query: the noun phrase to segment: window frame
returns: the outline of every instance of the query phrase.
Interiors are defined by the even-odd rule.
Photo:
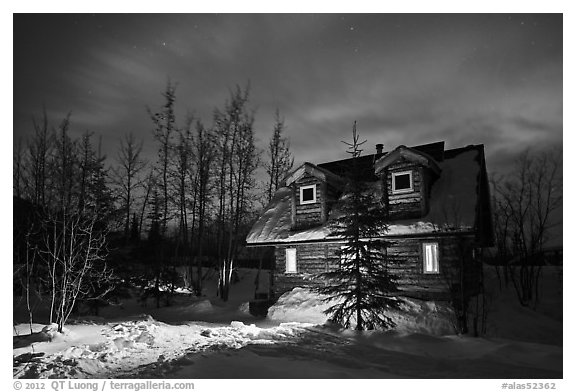
[[[288,274],[294,274],[298,273],[297,252],[296,248],[285,248],[285,273]],[[294,256],[294,268],[293,270],[289,270],[288,257],[289,252],[293,252]]]
[[[435,241],[427,241],[422,243],[421,249],[422,253],[422,273],[428,275],[440,275],[440,249],[439,242]],[[426,247],[432,245],[436,247],[436,260],[435,264],[436,266],[436,270],[428,271],[426,267],[427,264]]]
[[[391,173],[392,189],[392,193],[394,194],[409,193],[414,191],[413,172],[412,170],[408,170],[404,171],[396,172]],[[396,183],[395,181],[396,177],[400,176],[402,175],[409,175],[409,180],[410,184],[409,188],[396,189]]]
[[[317,202],[317,195],[316,184],[311,184],[313,185],[306,185],[300,186],[299,194],[300,196],[299,201],[300,199],[300,205],[313,204]],[[304,190],[308,190],[306,189],[312,189],[313,191],[313,198],[312,200],[304,201],[303,198]]]

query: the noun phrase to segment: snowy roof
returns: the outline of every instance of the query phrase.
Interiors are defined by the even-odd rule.
[[[440,169],[436,161],[426,153],[401,145],[392,151],[386,154],[377,160],[374,165],[374,169],[376,174],[392,164],[402,157],[410,161],[419,163],[429,168],[438,175],[440,171]]]
[[[385,235],[404,235],[446,232],[457,230],[473,230],[476,226],[477,209],[480,202],[479,187],[483,169],[483,145],[477,145],[463,148],[445,151],[445,159],[437,164],[442,173],[432,185],[429,203],[430,208],[428,214],[422,218],[398,221],[393,221]],[[291,188],[284,187],[279,189],[273,199],[252,228],[246,239],[248,245],[272,243],[316,241],[335,239],[329,236],[333,229],[328,225],[334,220],[338,213],[337,209],[333,209],[329,213],[327,224],[303,230],[291,230]],[[375,192],[382,192],[381,185],[375,182],[373,188]]]
[[[315,165],[309,162],[305,162],[285,178],[285,184],[288,186],[301,178],[305,175],[311,175],[321,180],[329,183],[336,186],[340,187],[344,185],[346,181],[341,177],[333,173],[328,170]]]

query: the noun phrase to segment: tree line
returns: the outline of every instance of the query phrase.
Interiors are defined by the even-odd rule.
[[[198,295],[202,294],[203,271],[214,266],[218,272],[218,296],[227,301],[245,235],[263,205],[270,201],[283,178],[292,167],[293,161],[283,119],[277,110],[271,136],[266,150],[258,148],[254,130],[255,111],[250,107],[249,87],[235,87],[224,104],[214,109],[210,126],[200,118],[189,115],[181,119],[176,116],[176,86],[168,81],[160,107],[147,109],[157,153],[155,160],[143,157],[143,142],[130,132],[122,136],[113,161],[109,166],[93,133],[87,131],[77,140],[70,136],[70,115],[56,127],[50,124],[45,110],[40,120],[33,120],[34,134],[26,140],[19,140],[14,148],[13,177],[15,202],[14,249],[14,287],[30,296],[31,291],[49,293],[52,302],[50,320],[63,325],[78,300],[102,298],[109,290],[103,283],[113,281],[107,261],[117,249],[139,249],[143,267],[159,307],[161,291],[174,287],[175,265],[186,266],[187,284]],[[260,184],[257,174],[260,169],[266,172],[266,182]]]

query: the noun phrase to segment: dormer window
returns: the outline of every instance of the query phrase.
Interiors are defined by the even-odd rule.
[[[412,171],[403,171],[401,172],[392,173],[392,191],[394,194],[412,192],[414,188],[413,187],[413,180]]]
[[[300,204],[311,204],[316,203],[317,199],[316,190],[316,185],[309,185],[307,186],[301,186],[300,189]]]

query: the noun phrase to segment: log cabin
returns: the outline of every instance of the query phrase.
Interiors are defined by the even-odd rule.
[[[382,144],[376,145],[376,153],[358,157],[363,179],[388,211],[388,230],[381,235],[393,244],[387,251],[389,268],[399,277],[397,284],[400,292],[390,294],[425,300],[454,301],[454,297],[469,298],[477,294],[481,286],[481,250],[493,243],[489,190],[483,144],[445,150],[444,141],[411,147],[399,146],[384,153]],[[338,203],[345,195],[346,175],[351,163],[351,158],[319,164],[306,162],[291,172],[247,235],[246,244],[250,247],[272,247],[274,251],[271,288],[274,299],[295,287],[310,287],[323,284],[317,274],[340,267],[339,251],[345,240],[332,236],[331,222],[338,216]]]

